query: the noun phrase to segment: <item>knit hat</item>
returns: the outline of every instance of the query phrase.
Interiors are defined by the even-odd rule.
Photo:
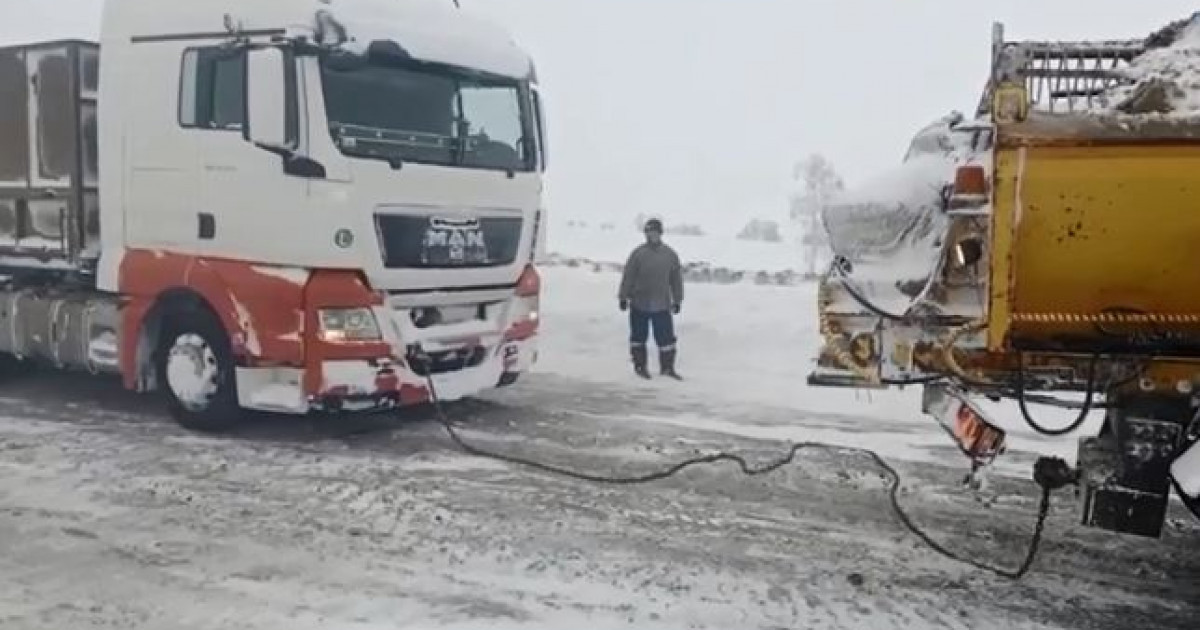
[[[663,232],[663,226],[662,222],[658,219],[653,218],[648,220],[645,224],[644,231],[655,231],[661,233]]]

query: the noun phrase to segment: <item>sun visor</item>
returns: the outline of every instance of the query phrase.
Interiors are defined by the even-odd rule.
[[[424,3],[395,2],[382,5],[375,3],[358,4],[336,3],[318,13],[316,23],[319,38],[335,38],[342,50],[361,55],[385,54],[480,71],[522,80],[531,78],[533,71],[532,60],[501,27],[450,6],[446,8],[433,8]]]

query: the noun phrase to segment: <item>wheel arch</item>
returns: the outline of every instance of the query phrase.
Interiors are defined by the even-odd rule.
[[[233,338],[227,318],[221,317],[218,311],[204,295],[190,287],[173,287],[163,291],[155,297],[139,320],[135,329],[130,331],[135,341],[131,369],[125,372],[126,385],[132,389],[143,392],[156,391],[159,385],[155,365],[155,353],[160,347],[166,323],[173,313],[183,313],[204,312],[222,325],[228,340]]]
[[[122,320],[121,370],[126,388],[147,392],[156,388],[151,361],[165,315],[170,313],[169,307],[206,309],[223,326],[234,361],[263,361],[302,366],[304,357],[302,333],[304,327],[303,296],[309,277],[308,270],[257,265],[241,261],[202,258],[190,255],[148,250],[128,250],[121,261],[120,292],[126,299]]]

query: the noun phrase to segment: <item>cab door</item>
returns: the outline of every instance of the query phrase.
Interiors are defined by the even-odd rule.
[[[282,264],[296,262],[297,253],[287,234],[298,228],[308,193],[307,179],[287,175],[280,155],[255,146],[243,137],[246,107],[246,55],[244,50],[231,51],[215,47],[195,50],[197,65],[197,126],[205,130],[199,141],[200,190],[195,222],[198,245],[206,254],[223,258]],[[289,126],[297,128],[297,101],[294,88],[289,103]],[[288,55],[289,81],[295,82],[295,61]]]

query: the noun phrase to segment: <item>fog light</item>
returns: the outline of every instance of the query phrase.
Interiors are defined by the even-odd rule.
[[[442,314],[439,308],[419,308],[415,309],[410,313],[410,317],[414,325],[418,328],[422,329],[437,325],[442,322]]]

